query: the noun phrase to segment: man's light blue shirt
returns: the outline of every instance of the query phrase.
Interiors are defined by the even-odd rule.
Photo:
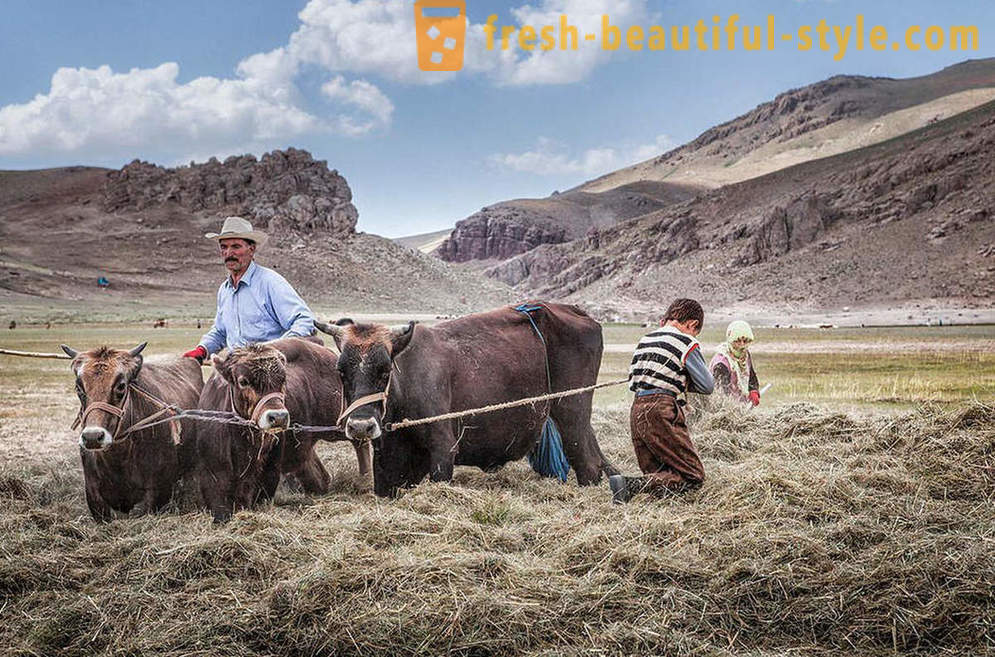
[[[200,343],[211,355],[227,345],[229,349],[288,336],[310,336],[314,330],[314,317],[309,308],[289,283],[279,273],[252,262],[238,283],[237,287],[233,287],[230,275],[220,286],[217,297],[217,312],[213,327],[202,337]]]

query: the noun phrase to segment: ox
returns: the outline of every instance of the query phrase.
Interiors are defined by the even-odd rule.
[[[252,421],[256,426],[204,423],[197,429],[200,490],[217,523],[227,521],[235,510],[252,507],[273,497],[282,475],[294,476],[306,492],[313,494],[327,493],[331,478],[313,449],[317,439],[344,440],[343,432],[309,433],[291,430],[291,420],[300,425],[331,426],[336,424],[341,406],[341,383],[335,366],[337,357],[321,345],[306,339],[286,338],[235,349],[226,358],[214,357],[213,362],[216,372],[204,387],[199,404],[201,409],[231,411]],[[369,444],[355,443],[361,477],[369,478],[372,456]]]
[[[510,306],[429,326],[410,324],[398,328],[344,321],[334,325],[316,322],[316,327],[334,337],[341,353],[337,364],[347,401],[345,432],[351,440],[373,440],[374,491],[381,496],[395,496],[399,488],[416,485],[427,475],[434,481],[450,481],[455,465],[473,465],[489,471],[527,455],[536,444],[547,418],[551,416],[562,432],[564,452],[581,485],[598,483],[603,472],[615,473],[602,454],[590,423],[592,392],[483,415],[384,432],[384,424],[408,418],[416,419],[595,384],[603,350],[601,326],[577,307],[558,304],[541,304],[530,316]]]
[[[147,511],[158,512],[169,502],[176,482],[190,465],[192,425],[188,419],[136,429],[136,423],[162,413],[164,404],[185,409],[195,407],[203,384],[200,366],[190,358],[172,358],[145,363],[141,354],[146,342],[129,351],[101,347],[82,354],[63,344],[62,349],[73,359],[71,366],[76,376],[76,390],[81,406],[74,428],[80,425],[79,444],[84,476],[86,501],[94,520],[110,521],[113,511],[128,513],[138,503],[143,503]]]

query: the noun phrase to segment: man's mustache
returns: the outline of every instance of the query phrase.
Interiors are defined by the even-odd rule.
[[[237,258],[233,257],[229,257],[225,259],[224,262],[237,262],[238,260]]]

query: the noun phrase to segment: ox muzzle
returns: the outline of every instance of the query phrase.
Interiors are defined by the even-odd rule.
[[[388,387],[382,392],[362,396],[351,403],[339,416],[338,423],[341,427],[344,419],[346,436],[350,441],[365,442],[374,440],[382,435],[382,422],[386,409],[389,386],[388,380]],[[374,404],[380,404],[379,411]]]
[[[254,405],[248,419],[260,429],[269,432],[279,431],[288,429],[290,425],[290,414],[285,405],[285,395],[281,390],[263,395]],[[234,389],[229,385],[229,397],[231,412],[240,416],[236,403]]]
[[[347,438],[353,441],[364,442],[375,440],[382,434],[381,421],[373,415],[366,417],[350,417],[346,423],[345,432]]]
[[[287,430],[290,425],[290,414],[285,405],[285,395],[281,392],[274,392],[266,395],[259,399],[254,408],[250,418],[263,431]]]
[[[103,402],[92,402],[82,409],[73,425],[73,429],[82,424],[83,426],[79,436],[79,443],[82,448],[89,450],[102,450],[111,445],[121,432],[124,415],[124,409],[127,405],[130,397],[130,385],[120,407]],[[97,419],[99,423],[101,414],[109,421],[114,417],[115,430],[113,434],[104,426],[100,424],[87,424],[91,414],[97,412]]]
[[[89,450],[101,450],[109,446],[113,441],[113,436],[107,429],[101,426],[87,426],[82,429],[79,438],[79,443],[82,448]]]

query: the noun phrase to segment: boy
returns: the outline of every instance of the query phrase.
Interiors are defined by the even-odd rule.
[[[710,395],[714,387],[714,381],[705,363],[696,337],[701,331],[704,315],[701,305],[692,299],[676,299],[660,321],[661,327],[642,338],[636,348],[630,367],[630,389],[636,393],[630,412],[630,430],[638,463],[645,477],[610,476],[609,481],[615,503],[628,502],[633,495],[645,490],[657,494],[682,491],[700,485],[704,479],[703,466],[689,435],[683,409],[684,399],[677,399],[688,391]]]

